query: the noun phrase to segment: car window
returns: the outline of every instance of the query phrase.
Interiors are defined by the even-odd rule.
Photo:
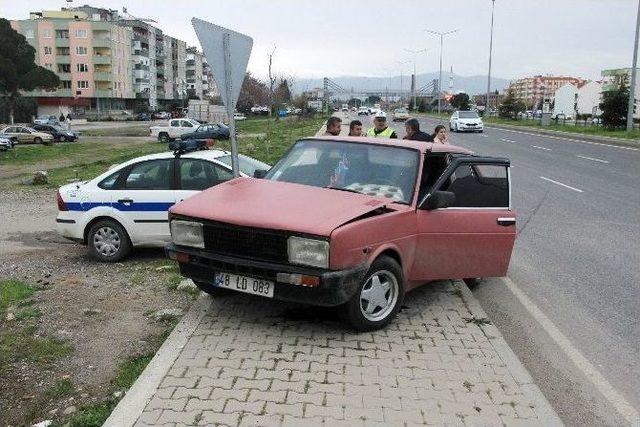
[[[208,161],[197,159],[182,158],[180,161],[180,172],[181,188],[185,190],[192,190],[201,191],[229,180],[233,178],[232,173],[225,168]]]
[[[462,111],[458,113],[458,114],[460,118],[471,119],[479,118],[478,114],[476,112],[470,111]]]
[[[125,181],[124,188],[129,189],[158,190],[167,190],[171,189],[170,159],[159,159],[157,160],[145,161],[134,165],[130,170]]]
[[[488,207],[505,208],[509,207],[509,187],[507,167],[503,165],[471,164],[462,164],[456,168],[450,178],[440,189],[444,191],[449,191],[454,193],[456,197],[455,203],[452,207]]]
[[[122,169],[110,175],[106,178],[101,181],[98,185],[98,187],[107,190],[114,189],[118,180],[118,179],[121,175],[123,173],[124,169]]]
[[[192,127],[194,126],[191,122],[184,120],[182,122],[182,126],[185,127]]]
[[[243,155],[239,155],[239,168],[241,172],[248,176],[253,176],[256,170],[269,170],[270,168],[269,164],[264,163],[252,158]],[[227,165],[231,167],[231,155],[226,155],[216,158],[216,160]]]
[[[174,120],[172,121],[171,122],[171,127],[180,127],[180,120]]]
[[[32,132],[28,129],[26,128],[22,128],[21,127],[20,132],[25,134],[29,134]]]

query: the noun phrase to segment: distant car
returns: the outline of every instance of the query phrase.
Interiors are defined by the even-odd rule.
[[[171,118],[171,114],[167,112],[163,111],[159,111],[159,112],[154,113],[155,118],[158,119],[167,119]]]
[[[400,108],[393,111],[393,121],[405,121],[409,119],[410,117],[409,112],[404,108]]]
[[[34,124],[44,124],[55,125],[59,125],[60,123],[57,117],[53,115],[41,115],[34,119]]]
[[[478,132],[483,133],[483,121],[475,111],[454,111],[449,121],[449,127],[450,131],[461,132],[465,131]]]
[[[55,141],[70,142],[75,142],[78,138],[78,133],[65,129],[61,126],[42,124],[34,124],[32,128],[40,132],[44,132],[52,135]]]
[[[602,123],[602,119],[598,117],[594,117],[591,119],[591,123],[597,125],[601,124]]]
[[[182,134],[181,139],[184,140],[190,140],[225,139],[229,139],[230,132],[228,127],[221,123],[214,124],[210,123],[199,125],[199,127],[194,131],[189,133]]]
[[[367,116],[370,114],[370,111],[368,107],[360,107],[357,111],[358,116],[364,115]]]
[[[150,126],[150,136],[157,137],[158,141],[163,143],[167,143],[188,133],[191,133],[200,126],[200,123],[195,120],[187,118],[179,118],[175,119],[172,119],[168,121],[167,125],[163,126]]]
[[[151,119],[149,114],[144,112],[140,112],[135,115],[134,119],[138,121],[148,121]]]
[[[19,126],[8,126],[1,131],[1,133],[7,136],[16,143],[36,143],[36,144],[53,142],[54,138],[49,133],[41,132],[29,127]]]
[[[14,146],[14,141],[9,137],[5,135],[0,135],[0,151],[6,151],[13,148]]]
[[[241,121],[246,120],[246,116],[242,113],[234,113],[234,117],[233,115],[235,121]]]
[[[56,220],[58,233],[64,237],[87,245],[90,253],[100,261],[113,262],[126,258],[132,247],[163,247],[170,239],[170,234],[167,211],[175,203],[183,200],[201,191],[232,179],[231,157],[229,152],[218,150],[205,150],[176,155],[171,151],[139,157],[125,162],[89,181],[65,185],[59,188],[56,196],[59,213]],[[269,170],[270,166],[250,157],[239,155],[239,168],[242,176],[253,176],[256,170]]]

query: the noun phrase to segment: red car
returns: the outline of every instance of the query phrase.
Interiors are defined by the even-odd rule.
[[[299,140],[266,175],[259,170],[256,175],[264,178],[240,178],[226,182],[183,201],[169,210],[173,243],[166,247],[169,256],[179,262],[181,273],[190,278],[204,291],[211,293],[223,288],[289,301],[322,306],[340,306],[350,324],[357,330],[375,330],[388,324],[399,310],[406,292],[433,280],[474,278],[506,275],[516,234],[515,213],[511,208],[509,159],[477,156],[460,147],[415,141],[372,138],[320,137]]]

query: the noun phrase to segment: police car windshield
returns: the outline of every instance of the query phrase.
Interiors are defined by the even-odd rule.
[[[243,155],[239,155],[239,167],[241,172],[249,176],[253,176],[256,170],[269,170],[270,168],[269,164],[264,163],[252,158]],[[215,159],[229,166],[233,165],[232,164],[230,155],[224,155]]]
[[[373,144],[319,140],[304,140],[298,142],[271,170],[265,178],[276,181],[282,181],[312,186],[347,190],[378,197],[384,197],[400,203],[410,204],[413,195],[419,162],[419,152],[413,149]]]

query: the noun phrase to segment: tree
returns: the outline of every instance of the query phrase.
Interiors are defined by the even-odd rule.
[[[452,101],[451,99],[451,104],[455,109],[462,110],[470,110],[470,100],[469,95],[463,92],[462,92],[453,96]]]
[[[291,94],[289,86],[286,77],[285,79],[281,79],[275,91],[275,101],[278,105],[287,103],[291,101]]]
[[[255,78],[248,72],[247,72],[241,88],[237,105],[237,110],[246,114],[250,112],[251,108],[256,105],[267,105],[270,99],[268,86],[262,82]]]
[[[25,37],[12,28],[8,20],[0,17],[0,92],[8,97],[10,106],[10,122],[13,123],[16,100],[20,95],[20,90],[29,91],[37,89],[56,89],[60,83],[58,76],[51,71],[35,64],[35,49],[27,42]]]
[[[601,117],[604,128],[612,129],[626,125],[626,119],[628,111],[629,88],[622,82],[618,88],[613,90],[603,92],[602,97],[602,101],[599,105],[599,109],[603,111]]]
[[[499,117],[503,118],[507,118],[516,119],[517,115],[520,111],[525,111],[525,106],[523,102],[518,98],[517,98],[513,89],[509,89],[506,96],[503,101],[499,106],[498,111]]]

